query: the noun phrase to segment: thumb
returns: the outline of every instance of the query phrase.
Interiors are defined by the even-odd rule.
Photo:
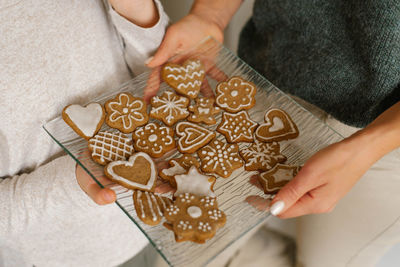
[[[156,53],[153,57],[147,64],[148,67],[152,68],[164,64],[168,59],[174,55],[178,47],[179,42],[179,38],[178,38],[172,34],[170,30],[167,30],[167,32],[161,44]]]
[[[305,182],[304,175],[300,169],[300,172],[277,193],[271,204],[270,211],[272,215],[276,216],[284,212],[294,205],[303,195],[307,193],[310,189],[307,183]]]
[[[94,183],[92,184],[91,184],[87,187],[86,192],[91,199],[96,203],[100,205],[103,205],[110,204],[116,201],[116,195],[114,191],[108,188],[102,188],[95,183]]]

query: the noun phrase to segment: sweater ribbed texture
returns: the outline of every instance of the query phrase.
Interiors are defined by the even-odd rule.
[[[363,127],[392,105],[400,100],[400,1],[396,0],[323,0],[256,0],[253,15],[242,31],[239,46],[239,56],[284,91],[296,95],[321,108],[339,120],[352,126]]]

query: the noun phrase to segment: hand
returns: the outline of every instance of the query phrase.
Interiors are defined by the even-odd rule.
[[[158,50],[150,62],[148,62],[147,66],[152,68],[163,64],[171,57],[183,51],[193,47],[208,36],[212,36],[218,41],[222,43],[223,39],[223,30],[215,23],[211,20],[201,15],[195,14],[189,14],[168,28],[163,40]]]
[[[77,164],[76,167],[76,178],[78,183],[83,191],[97,204],[102,205],[110,204],[116,201],[116,195],[114,191],[108,188],[101,188],[85,170],[81,166]],[[104,176],[96,177],[102,185],[106,185],[112,183],[112,182]]]
[[[366,142],[371,142],[361,131],[338,143],[333,144],[319,151],[308,160],[299,172],[298,175],[279,191],[272,202],[271,209],[271,213],[281,218],[288,218],[317,213],[326,213],[331,211],[337,203],[354,185],[377,159]]]

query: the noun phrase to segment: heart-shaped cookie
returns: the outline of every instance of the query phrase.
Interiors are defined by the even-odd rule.
[[[179,122],[176,127],[176,133],[179,138],[177,149],[182,153],[193,153],[202,147],[206,145],[215,137],[215,133],[211,131],[196,124],[188,122]]]
[[[62,112],[62,117],[65,122],[80,136],[86,139],[89,139],[95,135],[100,129],[104,121],[105,117],[105,113],[104,109],[101,104],[95,103],[91,103],[84,107],[76,104],[66,106]]]
[[[203,80],[204,80],[205,74],[204,68],[202,64],[199,60],[188,60],[182,65],[172,63],[168,63],[163,67],[162,72],[162,76],[164,81],[173,88],[174,88],[177,93],[187,96],[192,99],[196,98],[200,90],[201,85]]]
[[[127,188],[132,189],[137,189],[147,191],[153,191],[155,186],[156,176],[157,175],[156,168],[154,163],[149,155],[143,152],[139,152],[131,156],[128,161],[115,161],[110,163],[104,168],[104,172],[107,177],[111,180]]]
[[[265,123],[260,125],[257,129],[255,133],[255,137],[260,141],[265,142],[269,142],[286,140],[295,138],[300,134],[296,125],[287,113],[279,109],[271,109],[266,112],[264,120],[265,120]]]

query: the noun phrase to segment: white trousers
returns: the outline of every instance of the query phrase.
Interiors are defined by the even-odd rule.
[[[400,242],[400,148],[388,154],[372,166],[369,171],[365,174],[346,196],[342,199],[331,213],[305,216],[297,219],[297,260],[299,266],[310,267],[340,267],[344,266],[355,267],[362,267],[375,266],[381,257],[392,247]],[[325,113],[300,100],[296,99],[329,125],[341,134],[347,137],[359,129],[347,126],[334,119]]]

